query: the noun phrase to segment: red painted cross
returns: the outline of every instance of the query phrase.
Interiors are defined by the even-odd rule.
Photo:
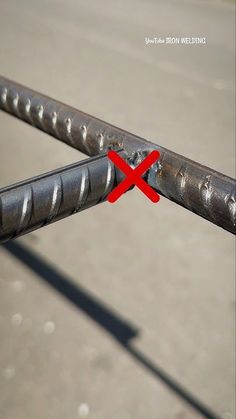
[[[155,203],[159,201],[160,197],[144,180],[141,176],[146,172],[155,161],[159,159],[160,155],[159,151],[154,150],[134,169],[128,165],[126,161],[120,157],[121,156],[114,151],[110,150],[107,155],[110,160],[127,176],[114,190],[110,192],[107,198],[110,203],[114,203],[121,195],[129,189],[132,184],[136,185],[151,201]]]

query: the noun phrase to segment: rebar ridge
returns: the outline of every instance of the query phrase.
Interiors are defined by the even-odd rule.
[[[88,155],[93,156],[104,152],[112,144],[113,147],[117,146],[119,149],[122,144],[123,140],[122,135],[112,134],[108,131],[109,128],[107,124],[73,108],[63,104],[48,97],[40,94],[32,90],[10,81],[0,76],[0,109],[1,109],[23,120],[33,126],[49,134]]]
[[[215,224],[235,234],[236,230],[236,191],[235,180],[231,178],[166,149],[104,122],[100,120],[66,105],[2,77],[0,77],[0,109],[5,111],[21,119],[90,156],[104,153],[109,149],[123,148],[127,154],[131,156],[137,152],[147,152],[157,148],[161,154],[159,169],[148,178],[148,183],[162,195]]]
[[[187,159],[180,159],[178,155],[174,155],[163,151],[160,159],[159,166],[160,168],[153,173],[150,172],[148,182],[155,189],[162,195],[215,224],[234,234],[236,233],[236,185],[235,180],[220,173]]]
[[[90,207],[104,201],[109,193],[117,184],[122,178],[121,174],[107,158],[106,156],[99,156],[38,176],[5,188],[0,189],[0,243],[27,233],[31,231]]]

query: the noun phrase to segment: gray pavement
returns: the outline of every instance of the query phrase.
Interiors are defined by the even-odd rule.
[[[187,419],[219,416],[226,419],[234,419],[235,363],[235,263],[234,258],[235,242],[233,236],[163,198],[157,207],[151,203],[135,188],[114,205],[106,203],[28,235],[0,249],[0,419],[63,419],[67,418],[126,419],[134,418]],[[234,3],[230,1],[160,0],[101,1],[53,0],[32,1],[0,0],[0,73],[17,81],[207,165],[234,177],[234,54]],[[82,159],[83,155],[4,113],[0,113],[0,186]],[[145,46],[145,36],[206,36],[207,44],[202,46],[164,45]]]

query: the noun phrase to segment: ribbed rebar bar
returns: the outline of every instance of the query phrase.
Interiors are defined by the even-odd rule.
[[[149,182],[160,194],[225,229],[235,234],[236,216],[236,193],[235,180],[209,168],[201,165],[166,149],[104,122],[91,116],[4,78],[0,76],[0,108],[5,111],[21,119],[90,156],[105,152],[110,148],[122,147],[129,155],[139,151],[149,151],[155,148],[159,150],[161,154],[159,169],[149,177]]]
[[[104,201],[109,193],[121,180],[123,176],[105,156],[99,156],[38,176],[19,183],[0,189],[0,243],[19,236],[95,205]]]
[[[220,173],[187,159],[180,159],[179,156],[173,155],[167,152],[163,152],[161,156],[158,169],[151,169],[149,173],[148,183],[161,194],[178,204],[232,233],[236,234],[236,185],[235,180]]]

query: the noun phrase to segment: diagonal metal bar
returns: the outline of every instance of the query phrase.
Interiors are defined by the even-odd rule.
[[[116,169],[111,161],[105,156],[98,156],[50,172],[1,189],[0,190],[0,243],[27,233],[34,230],[100,203],[104,201],[111,190],[123,179],[123,175]]]
[[[109,149],[123,148],[128,154],[143,153],[149,152],[154,149],[158,149],[161,154],[160,164],[149,172],[148,183],[157,190],[160,194],[217,225],[235,234],[236,216],[236,191],[235,180],[211,169],[166,149],[104,122],[91,116],[2,77],[0,77],[0,109],[5,111],[21,119],[90,156],[105,152]]]

